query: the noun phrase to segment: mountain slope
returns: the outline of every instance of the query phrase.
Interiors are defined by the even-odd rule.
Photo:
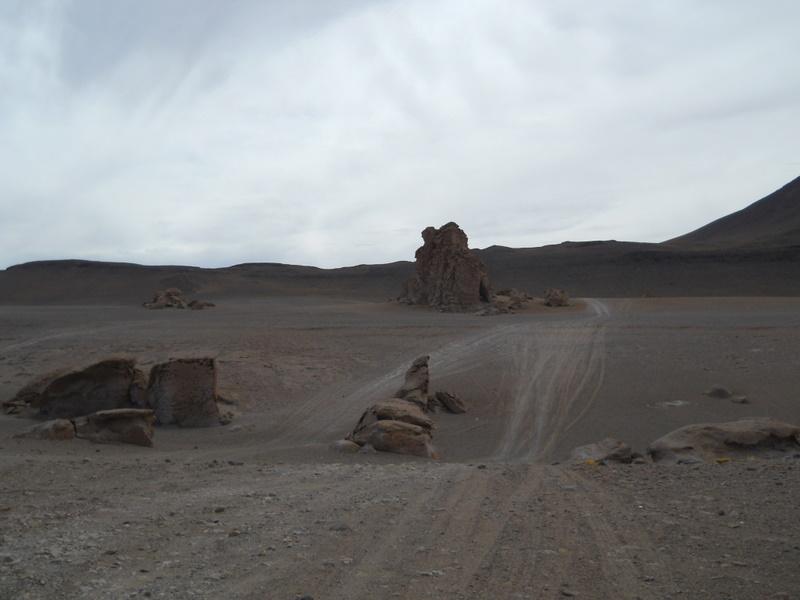
[[[726,216],[685,235],[670,240],[665,244],[687,248],[692,247],[740,248],[747,247],[776,247],[800,245],[800,176],[775,192],[739,211]]]

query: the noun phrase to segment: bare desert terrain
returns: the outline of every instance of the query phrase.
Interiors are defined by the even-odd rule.
[[[7,305],[0,308],[0,400],[6,400],[36,374],[112,356],[133,356],[143,369],[172,356],[213,356],[218,360],[220,390],[237,415],[229,426],[201,429],[158,428],[154,448],[15,439],[32,421],[12,416],[0,416],[0,598],[425,598],[799,598],[800,585],[800,458],[790,454],[781,459],[670,466],[652,463],[609,466],[570,463],[570,449],[614,435],[641,451],[654,439],[682,425],[763,415],[798,424],[800,298],[583,299],[562,310],[535,305],[516,314],[482,318],[390,303],[308,296],[229,299],[206,311],[148,311],[133,305]],[[466,415],[435,414],[438,461],[382,453],[340,455],[329,444],[347,434],[367,404],[392,395],[411,360],[430,353],[432,386],[457,392],[468,406]],[[716,383],[748,396],[748,405],[709,397],[701,393]]]

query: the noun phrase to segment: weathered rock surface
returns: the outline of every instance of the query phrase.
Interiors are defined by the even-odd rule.
[[[631,463],[634,457],[630,446],[619,440],[612,438],[607,438],[602,441],[578,447],[573,450],[571,456],[573,460],[582,462],[589,461],[593,461],[599,463],[607,463],[611,462],[628,464]]]
[[[788,424],[769,418],[748,418],[726,423],[696,424],[683,427],[668,434],[650,444],[647,451],[655,462],[675,463],[690,462],[711,462],[722,459],[744,458],[750,456],[769,458],[783,456],[787,452],[800,452],[800,427]]]
[[[357,453],[363,448],[356,443],[350,440],[344,439],[335,441],[331,444],[331,448],[333,451],[345,454],[352,454]]]
[[[56,419],[37,424],[28,430],[13,436],[16,438],[39,439],[50,440],[72,440],[75,436],[75,428],[73,422],[67,419]]]
[[[81,439],[85,439],[98,443],[124,443],[151,447],[153,443],[155,417],[152,410],[144,409],[118,409],[98,412],[74,419],[75,436]]]
[[[465,310],[489,301],[491,297],[491,290],[485,266],[480,259],[469,250],[467,236],[457,224],[450,222],[438,229],[429,226],[422,233],[424,244],[416,252],[416,273],[405,285],[405,289],[400,300],[412,304],[428,305],[446,310]]]
[[[19,412],[25,405],[35,410],[39,416],[54,418],[71,418],[99,411],[134,406],[131,399],[132,389],[142,376],[133,359],[109,359],[76,371],[60,371],[43,376],[22,388],[14,398],[5,404],[7,412]]]
[[[147,394],[149,407],[153,409],[158,423],[164,425],[173,424],[184,427],[206,427],[220,424],[220,414],[217,402],[217,379],[216,364],[213,358],[176,359],[154,366],[151,370]]]
[[[544,294],[544,304],[553,307],[561,307],[569,305],[569,297],[566,291],[558,288],[548,288]]]
[[[353,431],[347,438],[361,445],[370,443],[369,437],[372,425],[380,421],[396,421],[408,423],[423,428],[429,435],[433,427],[433,422],[422,410],[418,405],[401,399],[392,399],[376,403],[365,411],[362,415]]]
[[[155,309],[172,308],[183,309],[187,308],[188,304],[184,298],[181,290],[177,288],[169,288],[164,290],[160,290],[156,292],[153,299],[149,302],[144,302],[143,307],[150,309]]]
[[[395,397],[401,399],[414,403],[424,410],[428,410],[429,396],[429,355],[418,357],[406,372],[404,382],[401,388],[395,393]]]
[[[358,439],[363,441],[361,445],[370,445],[379,451],[418,456],[429,458],[437,458],[438,456],[432,445],[430,431],[423,427],[402,421],[392,420],[379,420],[365,427],[359,434]]]

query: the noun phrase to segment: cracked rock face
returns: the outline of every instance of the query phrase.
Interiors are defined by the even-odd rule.
[[[457,224],[451,222],[438,229],[429,226],[421,233],[425,244],[416,251],[416,274],[406,284],[401,300],[408,303],[426,305],[446,310],[468,310],[491,300],[491,290],[485,266],[479,258],[470,251],[466,235]]]
[[[154,366],[151,371],[148,389],[148,404],[155,412],[158,423],[162,425],[174,424],[183,427],[204,427],[220,425],[220,414],[217,402],[217,379],[216,364],[213,358],[193,358],[189,359],[176,359]]]
[[[60,371],[43,376],[26,386],[13,398],[4,405],[8,412],[19,412],[28,407],[36,410],[37,416],[53,419],[77,417],[99,411],[130,407],[134,404],[131,397],[143,375],[135,366],[135,361],[130,359],[108,359],[85,368],[72,371]]]

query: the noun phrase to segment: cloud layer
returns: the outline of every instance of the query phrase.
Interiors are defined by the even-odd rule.
[[[793,1],[647,1],[409,0],[247,1],[185,0],[40,2],[15,0],[0,5],[0,267],[28,260],[69,257],[218,266],[251,260],[334,266],[412,258],[423,226],[455,220],[469,233],[472,245],[532,246],[572,239],[629,239],[659,241],[685,232],[759,198],[800,174],[800,74],[798,70],[800,5]]]

